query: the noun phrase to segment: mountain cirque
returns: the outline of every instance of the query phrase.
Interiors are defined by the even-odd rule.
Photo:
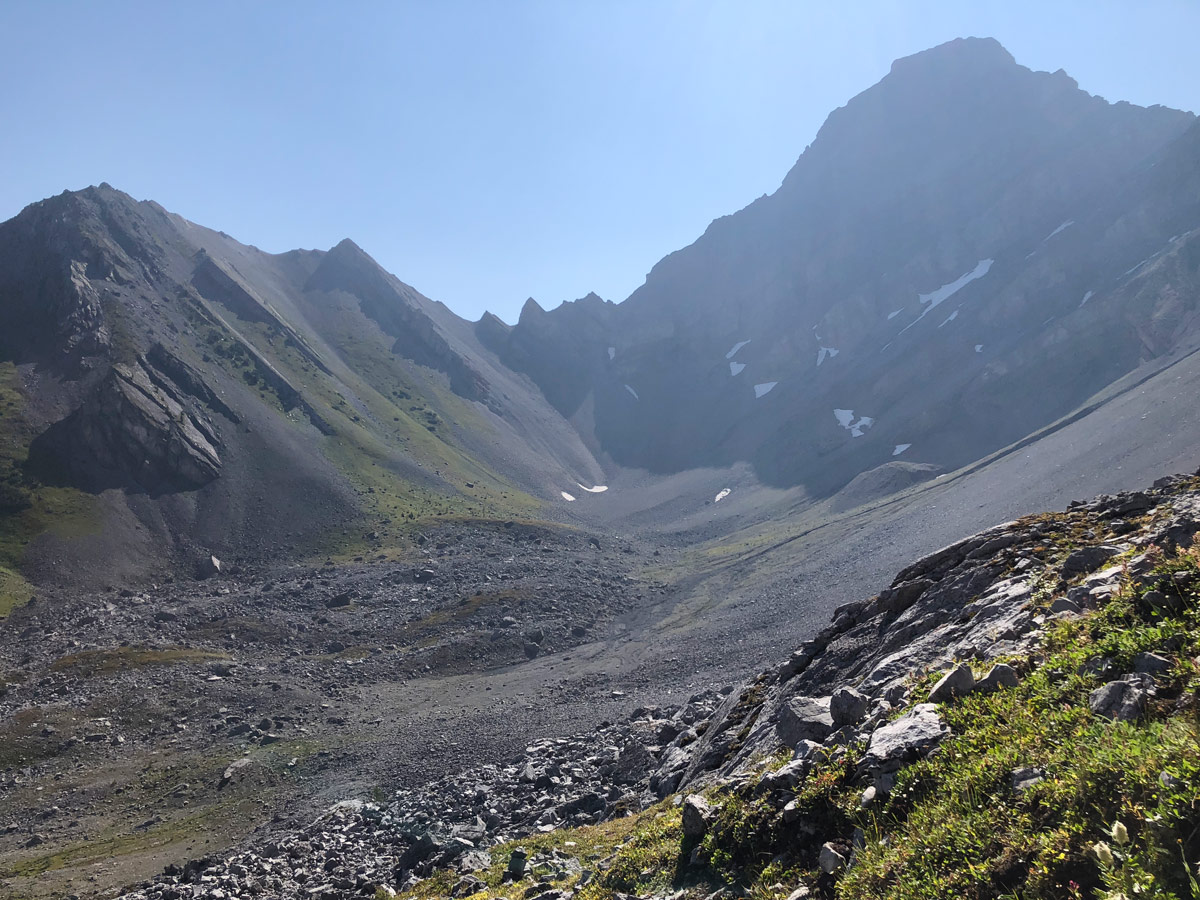
[[[834,112],[776,192],[712,224],[696,243],[664,258],[623,304],[593,296],[546,311],[530,299],[513,327],[490,314],[471,324],[382,269],[355,243],[271,255],[103,185],[42,200],[0,226],[0,594],[9,617],[0,649],[3,750],[0,861],[12,892],[107,894],[169,868],[156,896],[346,895],[376,886],[399,887],[498,840],[614,821],[679,788],[741,782],[756,754],[773,754],[777,736],[823,742],[848,715],[857,740],[912,705],[914,732],[940,741],[941,725],[901,695],[911,671],[1028,650],[1042,615],[1017,582],[1070,561],[1048,558],[1049,525],[1004,526],[923,562],[885,590],[893,571],[967,534],[1084,496],[1121,491],[1200,464],[1196,306],[1200,286],[1200,127],[1190,113],[1110,102],[1084,93],[1066,74],[1027,71],[992,40],[965,39],[896,62],[887,78]],[[1080,543],[1124,547],[1154,523],[1125,524],[1192,497],[1192,486],[1174,480],[1120,503],[1150,503],[1117,515],[1101,503]],[[533,850],[529,870],[576,872],[586,863],[561,848]],[[798,656],[739,691],[728,685],[806,642]],[[853,850],[842,833],[823,837],[831,876]],[[1111,688],[1107,709],[1138,703],[1136,678]],[[715,813],[696,799],[686,809],[689,830],[704,830]],[[375,798],[307,824],[333,800]],[[240,841],[255,848],[225,864],[215,858]]]

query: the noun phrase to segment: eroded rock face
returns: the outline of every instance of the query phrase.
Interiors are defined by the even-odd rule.
[[[217,478],[221,471],[220,440],[211,422],[195,408],[191,398],[145,360],[130,364],[116,364],[79,409],[40,436],[31,451],[31,459],[45,477],[68,481],[89,490],[117,486],[132,487],[155,493],[197,489]]]

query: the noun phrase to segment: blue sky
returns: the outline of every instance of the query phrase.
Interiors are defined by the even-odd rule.
[[[89,2],[5,0],[0,12],[0,220],[45,196],[103,181],[274,253],[297,247],[327,248],[349,236],[405,281],[471,319],[487,308],[512,322],[527,295],[549,307],[593,290],[611,300],[627,297],[661,256],[695,240],[711,220],[774,190],[830,111],[886,74],[892,60],[961,35],[994,36],[1031,69],[1066,69],[1086,90],[1110,98],[1200,110],[1200,4],[1194,0],[946,2],[695,2],[639,0],[356,2]]]

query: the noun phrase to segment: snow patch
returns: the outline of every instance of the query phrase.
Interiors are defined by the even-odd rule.
[[[612,361],[615,357],[616,352],[616,348],[610,346],[607,351],[609,360]]]
[[[716,495],[713,502],[717,503],[726,497],[731,493],[731,489],[727,488],[724,488]]]
[[[599,485],[592,487],[587,487],[580,483],[576,482],[577,485],[583,490],[590,493],[602,493],[607,491],[608,487],[605,485]]]
[[[729,362],[730,374],[731,376],[735,376],[745,369],[745,364],[731,361]]]
[[[887,320],[892,320],[903,312],[903,307],[890,312],[887,316]]]
[[[977,344],[973,347],[976,353],[981,353],[983,349],[984,345],[982,344]]]
[[[627,391],[633,396],[635,400],[641,400],[638,394],[633,387],[627,384],[623,385]]]
[[[833,412],[840,426],[850,431],[852,437],[859,437],[863,435],[864,431],[872,426],[876,420],[872,417],[862,416],[855,419],[854,411],[849,409],[834,409]]]
[[[836,348],[820,347],[818,352],[817,363],[818,368],[822,364],[826,357],[832,358],[837,356],[840,351]]]
[[[732,359],[740,349],[752,341],[748,340],[741,341],[735,344],[732,348],[726,355],[725,359]]]
[[[994,259],[985,259],[979,261],[974,269],[955,280],[927,294],[919,294],[918,299],[924,307],[920,315],[900,332],[902,334],[922,320],[928,313],[947,300],[968,284],[986,275],[994,263]]]
[[[1044,243],[1063,231],[1064,230],[1074,224],[1074,220],[1067,220],[1061,224],[1048,235],[1044,238],[1042,243]]]
[[[913,445],[910,443],[896,444],[891,456],[899,456]]]
[[[953,321],[958,317],[959,310],[957,309],[937,327],[940,328]]]
[[[771,391],[778,383],[778,382],[773,381],[754,385],[755,395],[756,399],[762,397]]]
[[[1079,305],[1081,307],[1087,303],[1090,298],[1095,294],[1090,290],[1085,293]]]
[[[561,495],[563,499],[569,502],[573,502],[577,499],[574,496],[565,491],[560,491]]]

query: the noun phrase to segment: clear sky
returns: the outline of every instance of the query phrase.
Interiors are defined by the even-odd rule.
[[[975,0],[868,2],[609,0],[362,2],[69,2],[65,0],[0,0],[0,220],[45,196],[103,181],[274,253],[297,247],[327,248],[349,236],[399,277],[471,319],[487,308],[512,322],[527,295],[550,307],[593,291],[611,300],[626,298],[659,258],[699,237],[709,221],[774,190],[830,111],[886,74],[892,60],[958,36],[994,36],[1031,69],[1066,69],[1084,89],[1111,99],[1200,110],[1200,4],[1194,0]]]

